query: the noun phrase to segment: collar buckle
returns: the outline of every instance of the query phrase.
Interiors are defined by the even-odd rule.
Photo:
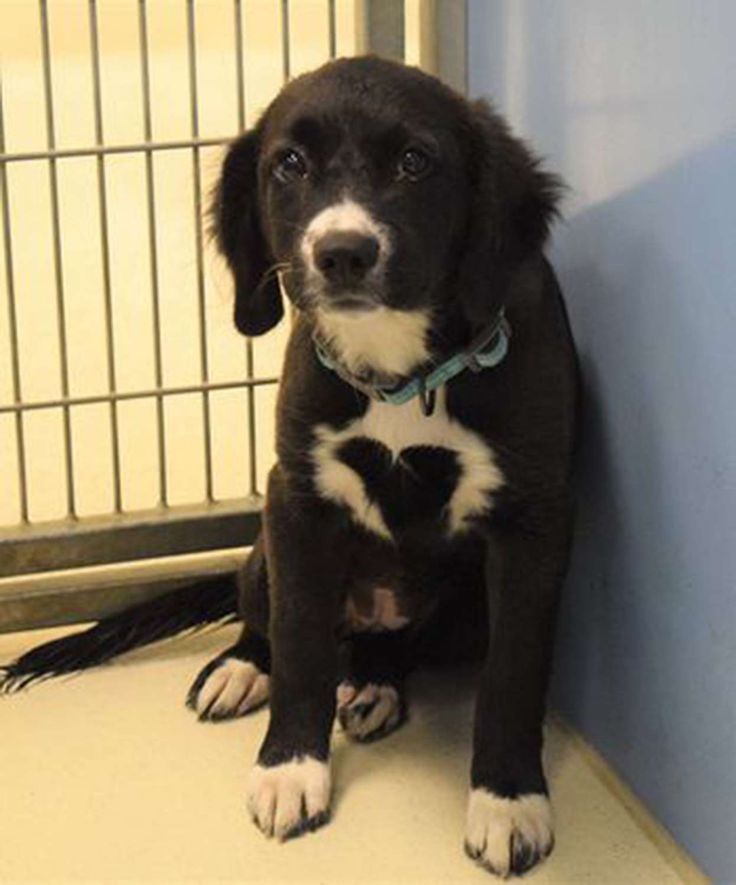
[[[418,397],[422,414],[426,417],[431,416],[434,412],[436,401],[436,389],[432,389],[428,390],[426,384],[426,376],[422,375],[418,379],[419,384]]]

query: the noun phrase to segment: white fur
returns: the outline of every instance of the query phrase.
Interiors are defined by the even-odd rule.
[[[315,483],[321,494],[334,501],[348,507],[354,520],[376,534],[389,540],[392,536],[378,507],[367,498],[361,477],[351,468],[336,458],[335,453],[338,443],[335,439],[337,432],[325,426],[314,428],[318,439],[313,450],[313,457],[315,465]]]
[[[338,713],[343,712],[341,720],[344,724],[344,729],[349,736],[359,740],[364,739],[381,729],[389,730],[397,724],[400,714],[400,703],[398,691],[393,686],[369,683],[358,690],[348,683],[341,683],[337,690]],[[364,704],[375,704],[367,716],[344,716],[345,712]]]
[[[316,313],[317,321],[322,335],[341,364],[354,374],[370,371],[386,376],[405,376],[428,359],[426,335],[432,318],[428,310],[403,311],[380,306],[364,312],[331,311],[320,308]]]
[[[302,257],[308,270],[313,273],[316,271],[313,254],[313,246],[325,234],[336,232],[357,232],[375,238],[379,245],[379,253],[376,269],[378,273],[384,265],[390,252],[390,236],[387,228],[375,219],[363,206],[348,198],[343,200],[324,209],[312,218],[305,231],[300,245]]]
[[[540,794],[530,794],[515,799],[501,798],[484,789],[473,789],[470,794],[468,806],[465,843],[467,851],[483,865],[489,867],[499,876],[506,877],[511,872],[512,850],[512,837],[521,837],[540,858],[545,857],[551,850],[553,843],[553,830],[551,806],[547,797]]]
[[[430,322],[429,312],[425,310],[405,311],[379,306],[366,311],[354,312],[330,309],[328,303],[318,305],[316,316],[321,333],[330,344],[336,356],[347,369],[355,373],[371,370],[387,376],[406,375],[428,357],[426,337]],[[328,207],[317,214],[306,228],[300,247],[303,261],[312,280],[319,278],[314,261],[314,247],[325,234],[339,231],[359,233],[374,238],[379,246],[378,258],[370,276],[375,279],[381,276],[391,252],[391,238],[388,228],[375,219],[364,207],[346,197],[340,202]]]
[[[394,460],[400,459],[403,449],[414,446],[434,446],[456,452],[462,472],[448,504],[448,521],[450,535],[465,529],[470,518],[481,514],[489,508],[491,494],[503,485],[503,477],[495,462],[493,451],[480,437],[447,414],[444,388],[439,388],[434,413],[427,417],[422,414],[418,400],[414,399],[402,405],[395,405],[373,401],[364,415],[340,430],[325,424],[315,427],[316,443],[313,450],[316,485],[323,496],[349,507],[354,520],[378,535],[390,540],[392,536],[377,505],[368,499],[361,476],[335,457],[338,447],[349,439],[365,437],[379,441],[390,450]]]
[[[196,700],[196,712],[201,716],[205,714],[210,717],[241,715],[262,704],[267,699],[269,691],[269,676],[263,673],[252,663],[229,657],[216,669],[211,673],[200,690]]]
[[[247,803],[249,811],[258,827],[269,837],[274,835],[279,839],[284,839],[305,823],[302,810],[305,809],[307,821],[327,815],[331,790],[329,764],[305,755],[269,768],[256,763],[249,776],[247,791]]]

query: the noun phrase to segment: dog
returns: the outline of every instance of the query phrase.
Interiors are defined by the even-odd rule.
[[[231,143],[211,205],[214,238],[235,280],[235,325],[245,336],[261,335],[280,322],[285,295],[294,309],[277,409],[277,462],[269,476],[261,533],[237,580],[241,638],[204,667],[189,691],[188,704],[203,721],[238,717],[270,702],[270,724],[246,788],[249,812],[262,833],[285,839],[327,823],[330,805],[330,736],[335,718],[355,741],[376,741],[398,728],[408,715],[404,679],[415,665],[472,658],[483,660],[478,691],[465,841],[469,856],[500,877],[522,874],[543,860],[553,848],[553,824],[542,761],[543,723],[558,599],[569,556],[573,506],[570,484],[579,401],[575,348],[560,289],[543,251],[563,187],[485,101],[470,102],[422,71],[372,56],[337,60],[288,83],[252,129]],[[70,659],[28,657],[7,668],[6,681],[78,668],[165,633],[145,629],[144,607],[129,617],[143,632],[84,658],[65,640]],[[223,616],[235,598],[219,595],[216,580],[176,628]]]

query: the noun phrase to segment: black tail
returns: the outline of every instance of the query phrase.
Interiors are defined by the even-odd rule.
[[[35,682],[89,668],[103,663],[127,651],[188,630],[195,630],[219,621],[230,621],[236,619],[237,603],[237,589],[234,575],[219,575],[184,588],[170,591],[154,599],[105,618],[89,629],[35,647],[7,666],[0,667],[0,693],[19,691]]]

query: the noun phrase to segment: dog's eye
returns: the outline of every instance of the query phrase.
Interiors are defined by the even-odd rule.
[[[293,148],[287,150],[281,157],[274,167],[274,173],[279,180],[286,182],[299,178],[304,178],[307,174],[307,165],[305,160],[300,152]]]
[[[426,174],[431,168],[431,159],[425,152],[417,148],[410,148],[404,151],[400,159],[398,169],[399,177],[415,180],[420,178]]]

